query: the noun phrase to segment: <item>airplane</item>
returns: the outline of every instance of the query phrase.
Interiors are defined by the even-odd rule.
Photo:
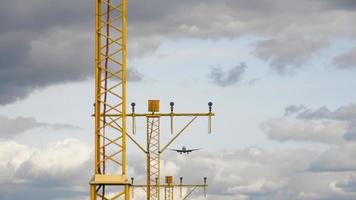
[[[183,145],[182,149],[171,149],[169,150],[175,151],[181,154],[185,153],[188,154],[194,151],[198,150],[200,149],[188,149],[184,146]]]

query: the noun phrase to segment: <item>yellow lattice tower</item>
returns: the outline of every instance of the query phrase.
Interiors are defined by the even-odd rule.
[[[165,200],[173,200],[174,198],[174,191],[173,180],[173,176],[166,176],[165,179],[166,184],[165,187]]]
[[[123,199],[127,200],[130,198],[129,191],[129,183],[126,177],[126,78],[126,0],[96,0],[96,10],[95,39],[96,43],[95,52],[95,151],[95,170],[94,175],[90,183],[90,195],[91,200],[95,200],[99,199],[106,200]]]
[[[159,154],[160,148],[160,115],[157,115],[154,113],[159,112],[159,100],[150,100],[148,104],[148,110],[152,114],[146,115],[147,123],[147,139],[146,137],[147,145],[147,166],[151,166],[147,168],[147,184],[149,185],[147,188],[147,200],[160,200],[160,192],[159,187],[155,187],[160,185],[160,152]]]

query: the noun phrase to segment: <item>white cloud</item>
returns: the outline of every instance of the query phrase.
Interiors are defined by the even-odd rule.
[[[28,147],[24,145],[22,145],[12,141],[6,141],[0,140],[0,183],[11,182],[17,182],[22,180],[16,180],[15,176],[14,178],[16,172],[21,165],[22,164],[28,160],[29,160],[33,152],[33,150]]]
[[[341,171],[337,172],[321,173],[305,170],[316,160],[320,159],[323,155],[319,157],[317,153],[311,151],[295,150],[286,150],[282,152],[271,152],[256,147],[232,152],[218,152],[211,154],[202,153],[183,156],[171,153],[162,163],[162,180],[165,175],[174,175],[176,183],[179,176],[185,177],[183,183],[203,183],[203,177],[208,177],[209,191],[209,198],[232,200],[240,199],[259,200],[310,199],[314,200],[321,199],[344,199],[350,200],[356,197],[350,189],[353,179],[348,179],[354,172]],[[88,145],[75,139],[67,139],[62,141],[55,142],[40,150],[31,148],[11,141],[2,141],[1,145],[8,148],[0,150],[0,174],[3,178],[6,172],[8,178],[1,185],[8,184],[15,186],[23,191],[27,191],[26,199],[58,199],[69,200],[87,196],[88,190],[88,182],[92,169],[89,163],[91,155]],[[132,176],[144,176],[145,171],[140,169],[143,160],[137,160],[135,165],[130,165]],[[2,187],[1,192],[15,200],[25,197],[9,187]],[[146,195],[139,189],[135,189],[135,199],[140,199]],[[193,194],[193,199],[201,199],[204,191],[200,189]],[[351,158],[340,156],[338,162],[343,162]],[[349,157],[354,151],[354,146],[347,150]],[[335,187],[342,188],[342,192],[335,191]],[[37,186],[41,187],[42,192],[38,192]],[[12,170],[3,170],[7,167]],[[63,196],[64,189],[67,195]],[[180,191],[175,191],[177,196]],[[23,180],[21,181],[8,181],[13,180]],[[334,184],[334,188],[329,185]]]
[[[55,199],[61,197],[61,193],[65,197],[82,196],[82,193],[86,193],[88,189],[88,183],[91,170],[89,163],[91,156],[91,152],[88,145],[76,139],[64,139],[66,140],[55,142],[50,144],[44,149],[35,149],[25,145],[12,141],[0,141],[0,186],[0,199],[39,199]],[[60,191],[65,190],[67,191],[64,193]]]
[[[343,141],[343,137],[347,130],[348,124],[344,122],[333,120],[301,120],[297,119],[293,120],[285,118],[279,119],[272,119],[264,123],[263,126],[269,138],[280,141],[310,141],[326,143],[339,143]]]
[[[80,142],[79,140],[73,139],[66,139],[64,140],[49,144],[47,148],[39,151],[35,151],[32,155],[30,159],[25,164],[26,168],[22,169],[27,171],[26,175],[27,174],[31,177],[40,177],[44,175],[52,177],[59,178],[66,175],[68,172],[75,171],[89,160],[91,155],[89,146],[85,143]]]
[[[348,142],[340,146],[334,146],[332,147],[321,155],[315,160],[311,163],[309,170],[316,171],[356,171],[356,160],[354,159],[356,152],[356,142]]]
[[[180,167],[175,164],[175,163],[171,161],[167,161],[161,160],[161,175],[164,179],[164,176],[176,176],[180,169]]]

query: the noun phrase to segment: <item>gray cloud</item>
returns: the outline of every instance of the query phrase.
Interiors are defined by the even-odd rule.
[[[325,152],[312,162],[309,168],[309,170],[318,172],[333,171],[356,171],[356,162],[353,158],[356,151],[356,143],[352,142],[348,142],[350,143],[343,144],[342,146],[331,147],[329,150]]]
[[[295,116],[297,120],[302,120],[310,123],[310,121],[327,121],[335,123],[340,122],[345,123],[345,131],[343,137],[347,141],[356,140],[356,104],[350,104],[345,106],[341,106],[335,110],[331,110],[327,107],[323,106],[314,110],[309,109],[302,105],[298,106],[294,105],[289,106],[285,109],[285,113],[284,117]]]
[[[94,6],[94,3],[89,3],[85,0],[74,0],[76,1],[66,0],[59,1],[51,0],[48,1],[44,0],[31,0],[27,1],[15,0],[5,0],[1,2],[0,11],[0,23],[4,28],[0,30],[0,34],[5,33],[10,33],[16,31],[23,31],[25,30],[40,33],[46,30],[50,27],[62,27],[70,25],[81,26],[88,26],[92,18],[92,14]]]
[[[68,124],[61,124],[57,123],[53,124],[48,123],[38,122],[35,118],[31,117],[25,117],[9,118],[2,116],[0,116],[0,138],[13,138],[20,134],[25,132],[34,128],[48,128],[56,130],[69,129],[79,129],[76,126]]]
[[[90,58],[93,58],[93,52],[91,51],[93,43],[91,33],[92,32],[84,30],[78,29],[74,28],[63,29],[55,28],[49,30],[40,37],[29,40],[25,37],[21,37],[21,33],[9,36],[5,35],[3,42],[10,47],[11,52],[4,53],[0,62],[0,79],[3,83],[0,87],[0,104],[6,104],[25,97],[34,89],[65,82],[83,80],[90,76],[94,77],[93,64]],[[136,70],[129,67],[128,74],[128,81],[139,81],[144,77]],[[0,46],[3,46],[2,42],[0,34]],[[22,50],[26,47],[29,51]],[[16,53],[19,50],[22,54]],[[20,36],[20,40],[16,39]],[[25,47],[20,46],[25,44]],[[12,40],[17,42],[11,42]]]
[[[300,112],[297,117],[301,119],[328,119],[332,118],[332,114],[330,110],[327,107],[323,106],[313,111],[313,110],[308,109],[304,109],[303,112]]]
[[[209,76],[213,83],[217,84],[219,86],[224,87],[236,84],[237,83],[241,80],[247,68],[247,65],[244,63],[240,63],[240,64],[224,72],[220,66],[212,68],[210,73]]]
[[[296,113],[302,110],[305,110],[305,106],[303,105],[295,106],[297,105],[292,105],[288,106],[286,109],[285,107],[285,112],[284,116],[288,116],[292,114]]]
[[[1,82],[0,91],[0,104],[7,104],[25,98],[32,90],[50,85],[66,82],[83,80],[90,76],[94,76],[93,67],[94,45],[93,40],[92,23],[92,9],[94,5],[84,0],[73,1],[53,1],[33,0],[24,2],[15,0],[16,1],[5,1],[1,3],[0,13],[1,13],[0,25],[5,28],[0,30],[0,78]],[[139,81],[142,76],[137,70],[128,72],[129,78],[128,80]],[[18,12],[8,12],[12,8]]]
[[[338,56],[333,59],[333,63],[339,68],[345,69],[352,68],[356,68],[356,47],[355,47],[350,50]]]
[[[256,84],[258,84],[256,83],[262,80],[261,78],[255,78],[253,79],[252,79],[248,81],[248,85],[252,86]]]
[[[331,119],[348,121],[356,119],[356,104],[350,104],[346,106],[342,106],[338,108],[331,112],[328,108],[324,106],[314,110],[304,108],[306,109],[298,110],[301,111],[296,113],[298,113],[297,118],[304,119]]]
[[[356,9],[356,2],[352,0],[341,0],[343,1],[335,0],[327,0],[326,3],[328,4],[329,8],[335,8],[335,7],[340,9],[343,10],[351,10],[351,11]]]
[[[356,174],[352,174],[350,177],[344,180],[339,181],[334,185],[339,188],[340,188],[344,191],[347,192],[351,192],[356,193]]]
[[[6,55],[1,62],[0,71],[0,77],[1,83],[0,91],[1,93],[0,104],[6,104],[25,97],[28,93],[34,89],[49,85],[71,81],[83,80],[91,73],[93,68],[89,58],[91,58],[90,47],[92,43],[89,34],[81,30],[66,30],[54,28],[41,35],[41,37],[19,39],[18,42],[11,44],[15,50],[25,48],[30,50],[28,51],[22,50],[20,55],[16,53],[8,53],[11,55]],[[0,35],[0,42],[8,43],[6,41],[13,39],[15,42],[19,36],[15,34],[1,40],[4,36]]]
[[[356,119],[353,119],[348,121],[349,127],[347,131],[344,136],[344,139],[348,141],[356,141]]]
[[[288,73],[308,62],[311,56],[320,49],[328,46],[328,41],[342,37],[355,38],[356,31],[348,26],[355,21],[356,16],[355,12],[351,12],[354,7],[352,1],[319,0],[315,1],[302,0],[297,2],[281,0],[250,0],[223,0],[218,2],[213,0],[181,1],[173,1],[153,0],[148,3],[142,0],[133,0],[128,3],[128,52],[131,59],[139,55],[147,55],[157,49],[162,41],[188,37],[195,38],[236,38],[253,35],[259,38],[268,38],[257,42],[254,54],[270,63],[272,68],[280,73]],[[93,11],[94,4],[83,0],[72,1],[68,0],[59,1],[49,0],[29,0],[25,2],[20,0],[6,0],[1,2],[0,11],[0,24],[2,28],[0,32],[0,104],[7,104],[26,97],[32,90],[54,84],[71,81],[79,81],[93,75]],[[351,57],[346,55],[334,60],[337,66],[348,66]]]
[[[257,56],[269,63],[273,69],[280,73],[290,73],[306,64],[318,50],[325,48],[335,39],[341,37],[355,38],[356,30],[348,28],[356,18],[355,12],[350,12],[354,6],[352,1],[319,0],[315,1],[302,0],[297,2],[281,0],[254,0],[250,1],[242,0],[225,0],[217,2],[212,0],[184,1],[168,1],[156,0],[149,3],[138,0],[129,2],[129,32],[132,38],[146,40],[148,36],[156,41],[185,37],[202,38],[237,38],[250,35],[268,39],[259,41],[254,52]],[[151,50],[157,46],[157,42],[152,45],[153,48],[145,48]],[[163,8],[157,11],[157,7]],[[143,37],[140,33],[145,33]]]
[[[133,68],[128,68],[127,71],[127,79],[130,81],[135,82],[142,81],[143,79],[143,74],[138,71],[137,69]]]
[[[320,39],[307,39],[299,35],[291,34],[286,37],[263,40],[257,43],[255,51],[257,56],[268,62],[269,62],[270,66],[280,74],[293,73],[295,69],[301,67],[308,61],[309,61],[314,52],[318,51],[328,43]]]

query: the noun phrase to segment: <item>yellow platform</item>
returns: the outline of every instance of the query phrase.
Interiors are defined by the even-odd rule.
[[[90,182],[91,185],[104,185],[102,184],[109,185],[130,185],[130,183],[127,178],[126,176],[116,175],[94,175],[94,176]]]

